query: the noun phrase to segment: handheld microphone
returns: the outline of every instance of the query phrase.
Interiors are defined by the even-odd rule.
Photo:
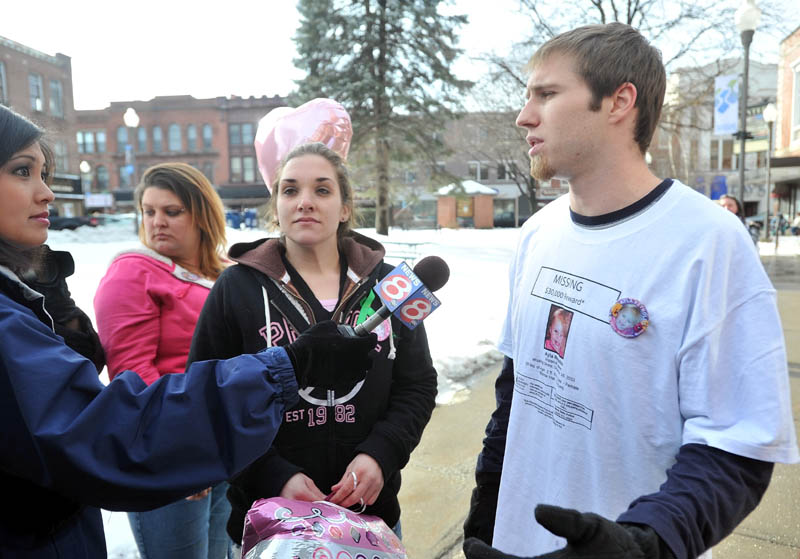
[[[340,332],[344,335],[364,336],[393,314],[409,329],[413,329],[442,303],[431,293],[445,285],[449,278],[450,271],[444,260],[436,256],[429,256],[420,260],[413,270],[404,262],[391,271],[374,289],[382,302],[380,309],[366,320],[354,328],[348,325],[339,325]]]

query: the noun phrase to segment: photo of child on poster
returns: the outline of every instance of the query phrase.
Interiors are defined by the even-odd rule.
[[[544,349],[557,353],[563,359],[572,318],[574,313],[556,305],[551,305],[544,342]]]

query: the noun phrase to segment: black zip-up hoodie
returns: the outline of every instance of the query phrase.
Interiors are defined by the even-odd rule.
[[[285,414],[284,421],[270,450],[233,479],[228,494],[232,507],[227,531],[234,541],[241,542],[245,514],[256,499],[278,496],[286,482],[299,471],[308,475],[322,492],[327,492],[343,475],[347,466],[357,454],[366,453],[379,463],[384,477],[384,487],[375,503],[365,509],[365,513],[379,516],[391,527],[399,521],[400,511],[397,495],[401,482],[400,472],[418,443],[435,405],[437,381],[423,325],[410,331],[393,317],[390,329],[385,323],[377,329],[379,339],[373,365],[362,384],[343,386],[329,391],[311,387],[300,391],[300,402]],[[271,345],[285,345],[321,318],[313,315],[319,303],[306,301],[292,281],[282,257],[285,249],[278,239],[263,239],[258,241],[233,245],[228,255],[239,264],[226,269],[213,286],[198,320],[187,364],[198,360],[219,359],[259,351]],[[393,267],[383,262],[384,249],[378,242],[352,231],[338,242],[347,264],[347,273],[342,286],[340,298],[330,318],[338,323],[356,324],[361,314],[370,315],[380,307],[380,299],[370,296],[372,289]],[[226,434],[219,433],[223,445]]]

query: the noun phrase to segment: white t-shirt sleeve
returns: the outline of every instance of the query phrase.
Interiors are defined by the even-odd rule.
[[[736,237],[725,236],[725,230],[714,228],[706,241],[712,248],[707,255],[703,272],[693,277],[696,282],[693,299],[689,304],[688,324],[676,358],[679,375],[680,412],[684,419],[683,442],[706,444],[742,456],[767,461],[790,463],[800,461],[791,410],[789,382],[784,338],[774,290],[747,235],[738,227]]]
[[[684,419],[683,444],[692,443],[706,444],[739,455],[761,460],[792,463],[799,461],[793,422],[786,414],[791,408],[786,356],[780,319],[778,315],[774,292],[762,291],[740,304],[734,306],[702,335],[691,341],[678,355],[680,408]]]

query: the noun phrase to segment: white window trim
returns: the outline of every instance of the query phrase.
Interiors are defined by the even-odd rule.
[[[64,118],[65,114],[64,107],[64,88],[62,82],[57,79],[49,79],[49,106],[50,114],[59,118]],[[54,95],[54,87],[56,85],[57,95]]]
[[[41,74],[34,72],[29,72],[28,77],[28,94],[30,107],[33,112],[45,112],[44,84],[44,80]],[[38,97],[32,97],[31,85],[32,85],[31,81],[32,77],[37,83]],[[34,103],[34,99],[39,103]]]
[[[0,61],[0,92],[2,92],[0,95],[0,103],[7,103],[8,99],[7,82],[5,65],[3,61]]]
[[[478,182],[482,180],[486,181],[490,180],[488,174],[491,168],[489,161],[470,160],[467,161],[468,173],[469,174],[469,167],[472,163],[477,165],[476,173],[473,175],[469,175],[469,179]],[[487,173],[487,179],[480,179],[481,171],[485,169]]]

